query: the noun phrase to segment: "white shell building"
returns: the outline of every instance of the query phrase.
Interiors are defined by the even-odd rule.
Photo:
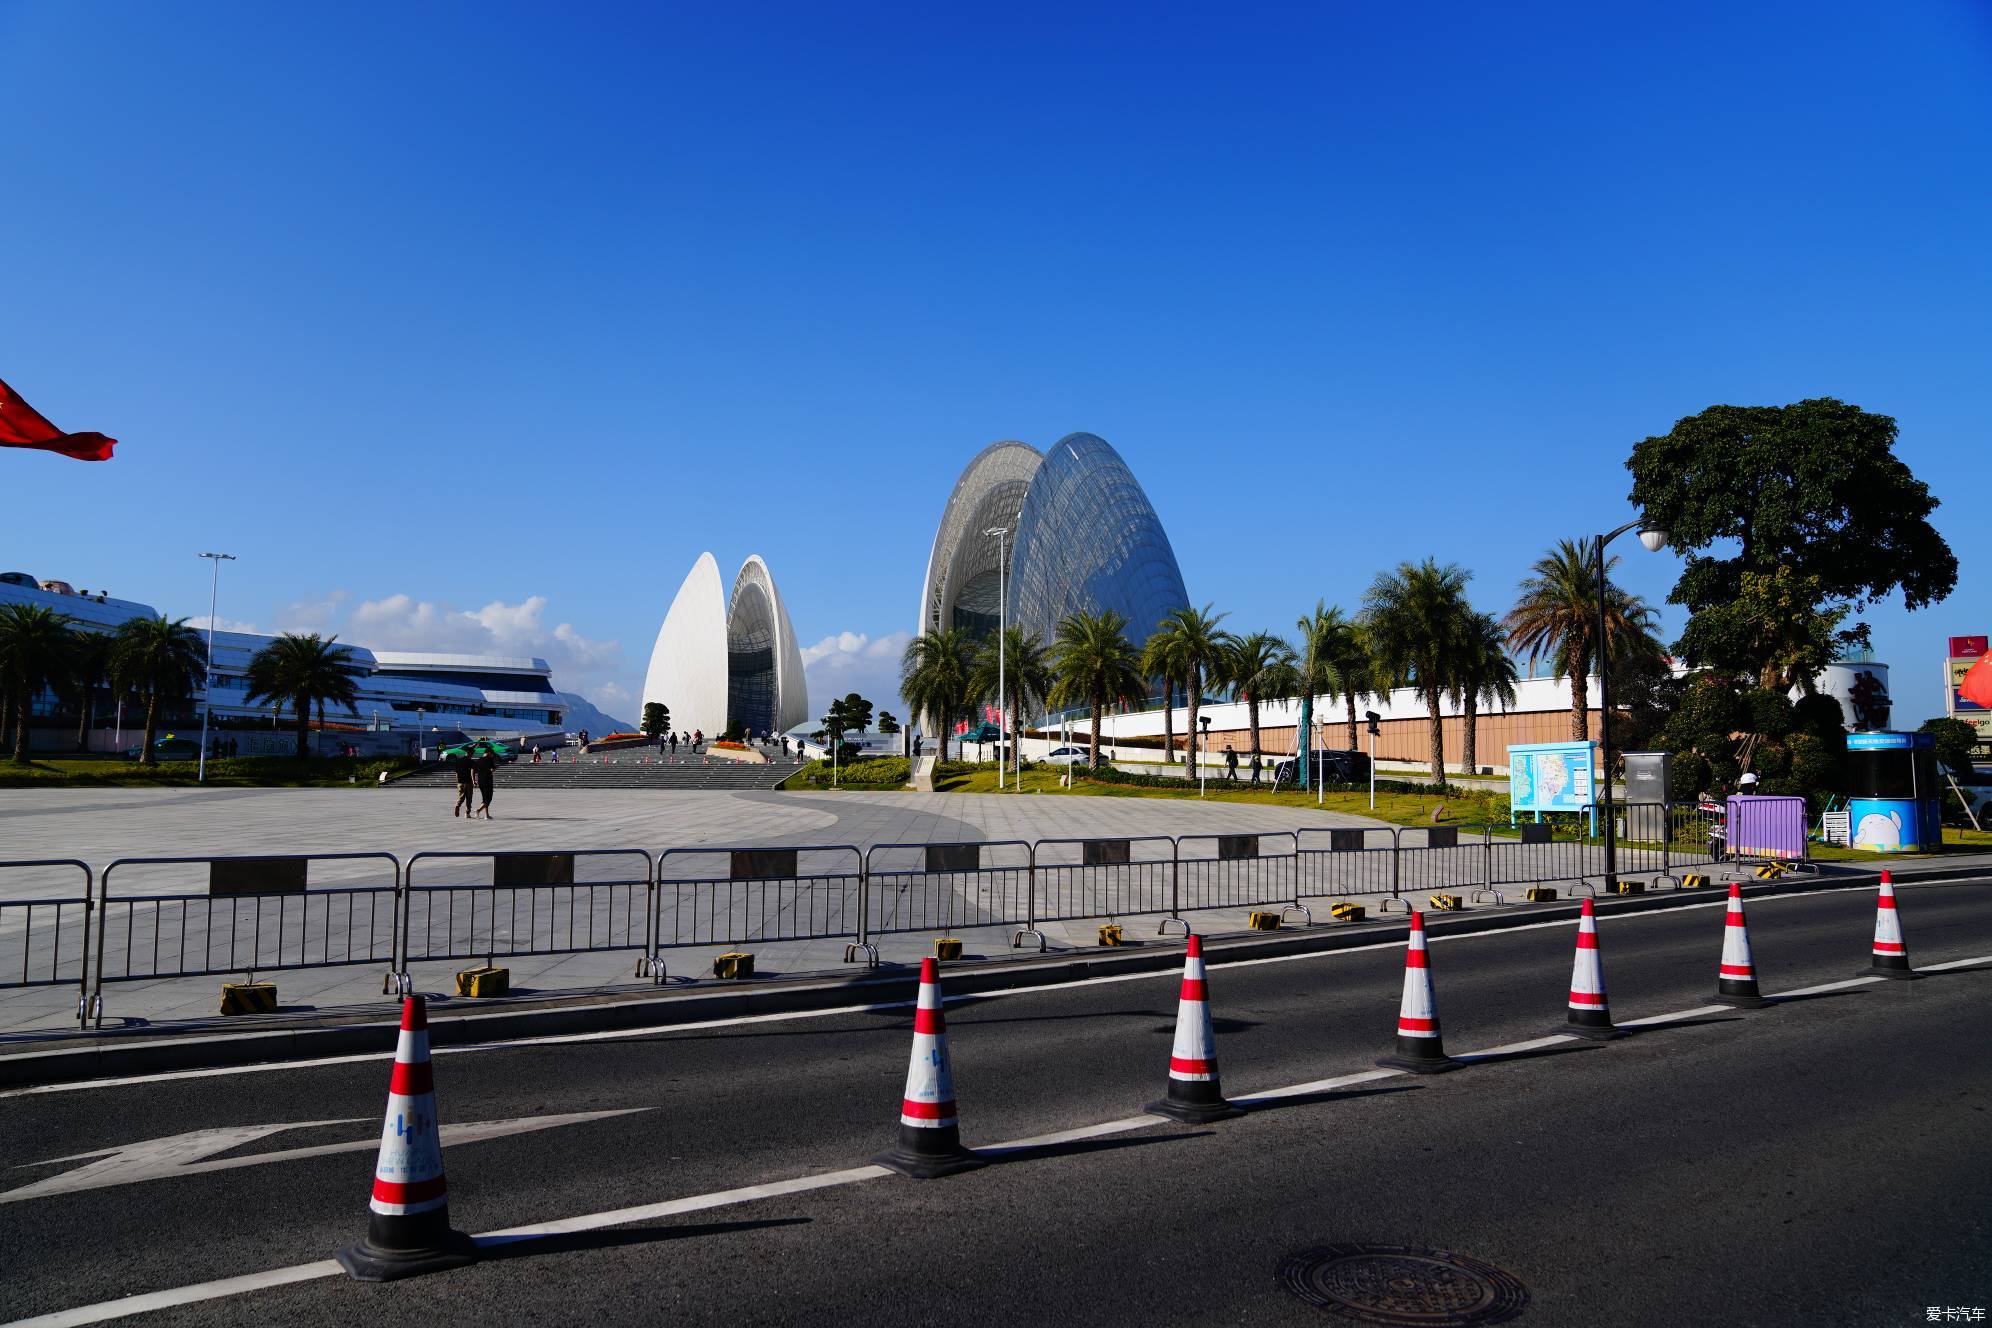
[[[671,729],[717,736],[735,720],[756,734],[785,732],[809,721],[809,704],[800,651],[790,620],[768,567],[759,554],[748,557],[735,578],[730,593],[724,592],[716,559],[708,551],[700,555],[675,596],[658,633],[643,688],[643,703],[660,702],[669,708]]]

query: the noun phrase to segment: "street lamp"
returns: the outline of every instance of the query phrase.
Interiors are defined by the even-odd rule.
[[[198,556],[212,561],[211,597],[204,692],[201,745],[197,770],[197,782],[204,782],[205,763],[208,744],[209,720],[212,712],[214,683],[213,662],[215,626],[218,592],[219,562],[236,560],[233,555],[214,552],[202,552]]]
[[[1200,723],[1202,730],[1202,741],[1201,748],[1196,756],[1200,788],[1200,798],[1205,795],[1206,781],[1205,763],[1202,759],[1202,749],[1208,749],[1208,737],[1211,720],[1211,716],[1205,715],[1200,717]]]
[[[1602,804],[1605,821],[1605,848],[1604,881],[1607,892],[1616,894],[1616,826],[1612,786],[1611,731],[1612,706],[1609,680],[1608,587],[1604,550],[1611,541],[1628,531],[1637,530],[1641,544],[1650,552],[1658,552],[1667,545],[1667,531],[1648,525],[1642,517],[1596,537],[1594,551],[1597,580],[1597,639],[1595,647],[1600,687],[1600,770],[1597,777],[1602,781]]]
[[[1005,763],[1001,748],[1002,735],[1008,731],[1007,714],[1006,667],[1007,588],[1006,583],[1007,563],[1005,539],[1009,528],[1000,526],[985,530],[984,535],[999,538],[999,738],[998,783],[999,791],[1003,790]],[[1019,784],[1021,775],[1019,762]]]

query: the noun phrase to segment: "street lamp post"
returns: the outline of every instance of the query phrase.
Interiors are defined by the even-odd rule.
[[[1006,668],[1007,587],[1006,583],[1007,563],[1005,539],[1008,527],[994,527],[984,531],[985,535],[998,537],[999,544],[999,758],[998,762],[999,792],[1004,788],[1005,763],[1001,745],[1004,733],[1008,732],[1007,713]]]
[[[203,552],[197,555],[212,562],[211,597],[204,690],[201,745],[197,770],[197,782],[204,782],[209,726],[213,703],[214,677],[213,667],[215,624],[218,595],[218,575],[220,562],[236,560],[233,555],[214,552]]]
[[[1208,736],[1211,719],[1208,715],[1200,716],[1200,723],[1202,730],[1202,742],[1196,758],[1200,789],[1200,798],[1205,795],[1206,787],[1205,763],[1202,758],[1202,749],[1208,749]]]
[[[1642,517],[1595,538],[1594,552],[1597,580],[1597,639],[1594,646],[1600,685],[1600,768],[1596,777],[1601,781],[1605,847],[1604,882],[1607,893],[1617,892],[1615,810],[1612,786],[1611,733],[1612,704],[1609,679],[1608,600],[1605,548],[1614,539],[1628,531],[1638,529],[1641,544],[1652,553],[1666,547],[1668,532],[1648,526]]]

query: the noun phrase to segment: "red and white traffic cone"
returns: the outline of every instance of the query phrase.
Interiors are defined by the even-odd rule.
[[[362,1241],[336,1251],[337,1261],[358,1281],[387,1281],[467,1265],[478,1258],[472,1239],[450,1227],[442,1154],[429,1048],[424,997],[418,995],[405,998],[372,1194],[367,1235]]]
[[[1719,974],[1718,993],[1713,999],[1717,1003],[1739,1008],[1762,1008],[1770,1003],[1761,996],[1756,978],[1739,883],[1731,882],[1725,920],[1725,931]]]
[[[1457,1068],[1460,1063],[1444,1054],[1434,996],[1422,912],[1413,909],[1409,916],[1409,933],[1395,1054],[1379,1060],[1378,1065],[1420,1073],[1435,1073]]]
[[[914,1033],[896,1147],[875,1157],[872,1162],[916,1179],[936,1178],[987,1165],[986,1160],[961,1145],[936,959],[923,958],[914,1021]]]
[[[1145,1111],[1189,1123],[1202,1124],[1243,1115],[1244,1111],[1222,1097],[1200,937],[1192,933],[1187,939],[1187,950],[1165,1098],[1144,1107]]]
[[[1595,1040],[1605,1040],[1622,1036],[1624,1031],[1615,1027],[1611,1019],[1598,942],[1593,899],[1585,898],[1582,902],[1568,1002],[1567,1021],[1561,1032]]]
[[[1917,976],[1909,963],[1890,872],[1883,869],[1880,879],[1871,965],[1862,975],[1901,980],[1913,979]]]

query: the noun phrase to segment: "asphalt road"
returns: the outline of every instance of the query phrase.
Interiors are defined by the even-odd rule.
[[[382,1287],[321,1278],[156,1312],[144,1323],[277,1325],[356,1321],[800,1323],[1033,1323],[1340,1322],[1281,1288],[1281,1258],[1310,1245],[1357,1242],[1439,1247],[1495,1264],[1527,1287],[1529,1324],[1878,1324],[1924,1322],[1926,1306],[1992,1306],[1992,967],[1844,988],[1754,1011],[1711,1011],[1604,1045],[1561,1042],[1429,1078],[1393,1077],[1268,1101],[1243,1119],[1195,1129],[1168,1122],[1006,1155],[998,1166],[937,1182],[871,1178],[502,1248],[475,1268]],[[445,1124],[567,1113],[641,1110],[450,1147],[447,1160],[456,1225],[483,1232],[859,1167],[893,1138],[911,1014],[892,1009],[438,1056],[436,1079]],[[0,1192],[0,1315],[5,1320],[321,1259],[364,1229],[372,1144],[349,1151],[18,1198]],[[1174,979],[1162,974],[953,1005],[948,1020],[966,1142],[992,1144],[1128,1118],[1161,1092],[1174,1010]],[[87,1161],[49,1161],[217,1127],[342,1120],[242,1140],[209,1162],[367,1139],[377,1134],[389,1054],[380,1059],[0,1097],[0,1187],[74,1180]],[[1389,1048],[1403,959],[1394,947],[1213,968],[1211,986],[1226,1088],[1234,1097],[1366,1070]],[[1447,1045],[1456,1054],[1540,1037],[1562,1021],[1573,927],[1560,925],[1438,940],[1431,951]],[[1694,1009],[1712,993],[1723,924],[1717,907],[1609,917],[1600,924],[1613,1011],[1621,1021]],[[1751,901],[1759,973],[1767,993],[1844,980],[1865,964],[1873,897],[1856,891]],[[1972,883],[1901,890],[1912,957],[1920,966],[1992,954],[1992,887]]]

